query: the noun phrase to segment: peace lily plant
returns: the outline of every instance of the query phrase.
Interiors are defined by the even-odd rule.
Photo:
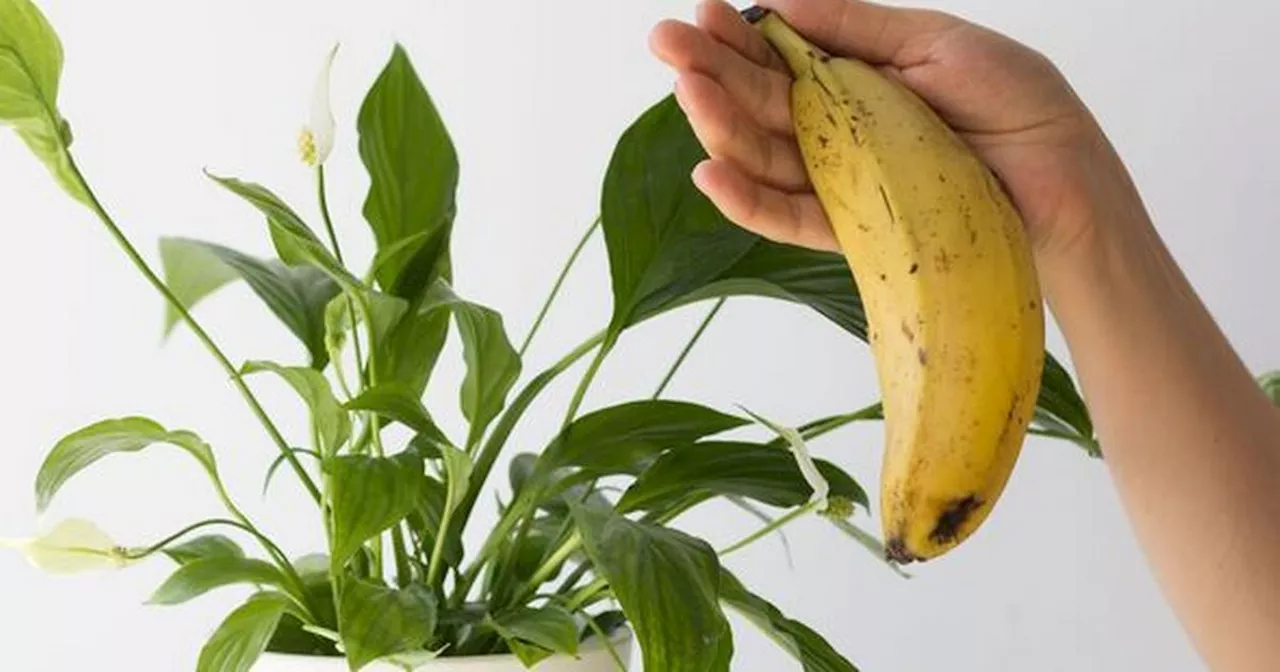
[[[879,405],[791,428],[743,408],[721,409],[665,396],[667,384],[725,300],[732,296],[763,297],[807,306],[862,343],[867,328],[855,285],[843,257],[769,242],[731,225],[691,185],[687,175],[704,154],[670,96],[644,111],[620,137],[604,178],[599,218],[572,253],[534,324],[516,347],[499,312],[465,298],[454,286],[450,244],[459,164],[447,128],[403,47],[396,45],[359,109],[358,150],[371,182],[362,213],[378,245],[361,273],[345,255],[326,201],[325,162],[340,135],[327,98],[334,49],[324,60],[299,148],[317,181],[318,226],[263,185],[211,173],[211,180],[263,219],[274,255],[265,259],[212,242],[170,237],[159,241],[160,273],[136,248],[74,161],[71,127],[57,106],[64,51],[54,31],[31,0],[0,0],[0,121],[11,126],[64,190],[92,213],[166,304],[166,331],[181,327],[193,333],[243,397],[279,457],[267,477],[290,474],[311,502],[328,547],[303,554],[286,553],[226,491],[214,449],[196,433],[142,417],[111,418],[86,425],[56,442],[36,476],[36,510],[46,512],[66,483],[103,458],[165,444],[185,451],[206,474],[225,511],[143,547],[118,544],[91,521],[69,518],[33,539],[6,541],[43,569],[57,573],[120,567],[161,556],[176,567],[149,602],[171,606],[234,584],[252,588],[248,598],[221,621],[196,658],[200,672],[251,670],[264,652],[329,656],[356,671],[374,664],[426,669],[451,657],[508,654],[525,666],[578,657],[589,640],[606,647],[633,632],[645,670],[728,670],[734,653],[727,610],[743,615],[810,670],[854,670],[855,666],[814,631],[755,594],[721,563],[723,557],[805,515],[823,516],[835,529],[883,558],[879,542],[855,521],[870,514],[868,497],[858,482],[834,463],[810,457],[805,444],[851,423],[880,420]],[[706,302],[711,310],[651,397],[585,412],[582,401],[605,359],[632,327],[678,309]],[[526,376],[524,356],[584,243],[599,231],[606,242],[614,302],[604,328],[537,375]],[[202,299],[241,280],[300,341],[298,362],[233,361],[191,312]],[[1034,432],[1076,443],[1097,455],[1089,416],[1068,374],[1049,356]],[[726,499],[763,521],[759,532],[721,550],[674,525],[681,514],[715,499]],[[460,339],[466,368],[459,395],[466,431],[447,431],[435,422],[422,397],[449,336]],[[581,364],[583,371],[567,408],[558,431],[539,446],[509,446],[512,431],[554,380]],[[310,436],[284,436],[248,383],[265,375],[289,385],[310,414]],[[500,502],[496,521],[475,518],[476,503],[490,488]],[[490,483],[498,459],[513,449],[505,485]],[[461,543],[468,528],[488,533],[476,549]],[[725,437],[755,427],[765,438]]]

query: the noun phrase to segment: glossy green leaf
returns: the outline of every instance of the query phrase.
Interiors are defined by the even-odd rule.
[[[73,141],[70,126],[58,110],[59,89],[64,57],[60,40],[40,9],[31,0],[0,0],[0,124],[11,125],[22,140],[68,194],[85,205],[92,205],[92,200],[75,171],[68,150]]]
[[[234,541],[222,535],[206,535],[172,546],[164,548],[162,552],[179,565],[184,565],[194,561],[213,558],[244,558],[245,554],[241,547]]]
[[[426,440],[436,445],[449,443],[448,439],[434,421],[428,411],[416,395],[404,383],[394,382],[381,383],[365,391],[344,405],[348,410],[373,412],[387,419],[399,422],[412,429]]]
[[[58,442],[45,459],[37,475],[35,489],[37,512],[44,512],[65,483],[77,474],[100,460],[113,454],[138,452],[154,444],[169,444],[183,449],[198,461],[209,475],[216,477],[217,470],[212,449],[196,435],[186,430],[169,431],[154,421],[139,416],[99,421],[68,435]]]
[[[160,251],[166,283],[184,307],[190,310],[201,300],[235,279],[242,279],[276,316],[305,346],[311,358],[311,366],[319,371],[326,367],[329,358],[325,343],[325,310],[329,303],[341,290],[327,274],[311,266],[291,267],[277,260],[262,260],[218,244],[182,238],[163,238],[160,242]],[[178,311],[167,303],[164,328],[165,334],[169,334],[179,320]]]
[[[267,372],[274,373],[290,385],[310,410],[313,432],[317,438],[322,455],[334,455],[351,437],[352,428],[349,414],[336,399],[329,381],[319,372],[311,368],[283,366],[269,361],[251,361],[244,364],[241,371],[245,375]]]
[[[385,531],[415,510],[423,491],[425,477],[423,459],[411,453],[402,453],[395,456],[383,458],[358,455],[344,455],[331,458],[324,465],[332,480],[332,495],[334,522],[333,553],[341,562],[345,562],[369,539]]]
[[[238,557],[204,557],[184,564],[171,575],[155,592],[148,601],[151,605],[174,605],[183,603],[221,587],[237,584],[256,584],[261,587],[283,588],[286,584],[285,578],[274,565],[260,560]]]
[[[366,95],[358,114],[359,152],[370,178],[370,189],[364,205],[364,214],[374,233],[379,251],[394,248],[405,240],[426,232],[429,236],[444,232],[445,253],[426,260],[426,273],[419,271],[416,283],[404,282],[405,271],[425,261],[415,251],[384,258],[376,275],[383,290],[405,298],[417,295],[434,276],[449,278],[448,272],[436,270],[443,264],[448,265],[447,237],[456,209],[455,199],[459,171],[456,151],[443,121],[404,48],[397,44],[385,66]]]
[[[519,607],[505,611],[491,618],[489,624],[508,644],[525,666],[531,666],[556,652],[576,656],[578,651],[578,625],[571,613],[557,606],[549,605],[539,608]]]
[[[349,669],[356,672],[375,660],[395,654],[406,653],[422,648],[434,634],[437,617],[437,605],[434,597],[424,585],[414,584],[402,590],[397,590],[360,580],[353,580],[346,584],[341,599],[340,615],[342,643],[346,653]]]
[[[669,96],[643,114],[619,139],[605,175],[601,206],[602,224],[609,256],[614,302],[611,330],[615,335],[634,322],[637,316],[652,313],[711,283],[746,254],[759,238],[726,221],[711,202],[691,185],[689,176],[694,166],[706,156],[673,96]]]
[[[580,467],[590,474],[639,473],[655,458],[667,449],[691,444],[701,439],[745,425],[747,420],[692,403],[673,400],[650,400],[625,403],[591,412],[577,419],[549,445],[539,460],[537,470],[540,479],[562,467],[571,466]]]
[[[720,574],[719,595],[723,603],[743,616],[802,664],[804,672],[857,672],[857,668],[836,650],[819,634],[807,626],[784,615],[772,604],[751,592],[730,572],[722,568]]]
[[[278,626],[282,617],[292,604],[287,596],[274,592],[262,592],[254,595],[227,616],[201,650],[197,664],[197,672],[249,672],[259,658]]]
[[[607,581],[621,607],[630,619],[643,656],[642,669],[669,672],[727,672],[733,647],[731,629],[719,603],[718,593],[720,566],[714,551],[706,542],[676,530],[630,520],[610,510],[590,508],[574,504],[572,513],[594,567]]]
[[[462,340],[467,371],[460,392],[462,412],[471,424],[471,437],[478,440],[493,419],[504,408],[508,393],[521,373],[521,361],[506,332],[502,316],[490,308],[462,299],[441,279],[434,284],[423,310],[429,312],[445,310],[452,314]]]
[[[628,511],[660,508],[695,491],[704,491],[720,496],[737,495],[780,508],[798,507],[808,503],[813,492],[790,452],[768,445],[732,442],[704,442],[665,453],[640,475],[617,504],[620,511]],[[828,496],[841,498],[869,507],[867,494],[855,480],[839,467],[825,460],[815,459],[815,464],[829,486]]]
[[[1062,365],[1050,354],[1046,353],[1046,357],[1037,406],[1038,416],[1051,418],[1070,427],[1079,438],[1089,441],[1094,440],[1094,430],[1089,412],[1070,375]]]

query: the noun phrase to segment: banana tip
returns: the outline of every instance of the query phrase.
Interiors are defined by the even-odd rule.
[[[908,565],[921,560],[907,549],[905,541],[900,538],[893,538],[885,546],[886,555],[888,560],[898,565]]]
[[[753,5],[740,11],[742,17],[747,23],[754,24],[758,22],[769,14],[770,10],[756,5]]]

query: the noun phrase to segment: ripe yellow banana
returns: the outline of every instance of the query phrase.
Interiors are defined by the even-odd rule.
[[[970,537],[987,518],[1011,475],[1037,402],[1044,357],[1044,317],[1032,253],[1019,214],[992,173],[930,107],[900,83],[860,60],[834,57],[801,36],[777,14],[753,8],[745,13],[784,59],[794,75],[791,101],[796,135],[812,183],[857,282],[868,317],[871,347],[883,400],[885,439],[880,495],[883,532],[890,558],[902,564],[939,557]]]

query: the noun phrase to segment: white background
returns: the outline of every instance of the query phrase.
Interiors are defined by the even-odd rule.
[[[160,235],[197,236],[268,254],[260,217],[202,176],[201,167],[267,184],[315,221],[311,174],[295,159],[294,144],[319,59],[335,39],[343,44],[333,77],[340,138],[332,161],[333,207],[351,256],[367,260],[369,238],[359,214],[367,182],[354,149],[355,109],[396,39],[405,45],[445,116],[462,157],[460,216],[454,243],[459,292],[504,311],[515,339],[522,336],[568,251],[597,210],[600,182],[615,139],[637,114],[670,90],[670,73],[647,52],[646,33],[661,17],[691,17],[691,0],[265,2],[248,0],[43,0],[67,50],[61,107],[76,129],[76,154],[98,192],[151,260]],[[794,567],[772,538],[726,560],[752,587],[821,632],[865,670],[1197,670],[1200,664],[1148,575],[1102,466],[1062,443],[1032,440],[995,517],[961,550],[903,581],[818,519],[790,528]],[[1199,0],[939,1],[935,6],[964,14],[1031,42],[1058,61],[1099,116],[1130,165],[1175,255],[1254,371],[1280,363],[1280,325],[1267,304],[1277,216],[1275,155],[1280,148],[1272,43],[1279,11],[1264,3],[1234,3],[1227,12]],[[138,413],[199,432],[215,446],[234,495],[295,555],[318,549],[318,524],[296,486],[283,478],[263,503],[260,478],[274,451],[223,376],[185,330],[160,343],[161,303],[121,257],[91,215],[62,194],[11,133],[0,134],[0,281],[7,288],[0,348],[5,376],[0,474],[0,536],[28,535],[35,527],[31,485],[43,453],[63,434],[101,418]],[[229,588],[180,608],[142,605],[171,567],[162,559],[118,573],[66,578],[46,577],[9,552],[0,556],[0,669],[28,672],[91,669],[166,671],[192,669],[201,641],[245,592]],[[861,406],[877,397],[865,349],[810,311],[761,300],[732,300],[674,385],[673,393],[725,409],[738,402],[790,423]],[[142,545],[219,509],[195,466],[175,449],[108,459],[67,487],[50,516],[88,515],[129,545]],[[605,369],[589,406],[648,393],[702,311],[697,307],[665,318],[631,334]],[[242,284],[214,296],[197,313],[233,357],[297,361],[300,350]],[[603,324],[609,307],[607,271],[597,238],[530,357],[536,371]],[[878,464],[878,426],[825,438],[818,449],[875,489]],[[749,627],[737,628],[735,670],[799,669]],[[683,526],[723,546],[755,524],[729,508],[711,508],[690,516]],[[460,357],[455,343],[429,396],[433,413],[455,428]],[[562,385],[516,436],[522,448],[537,450],[562,411],[568,390]],[[254,384],[290,433],[302,428],[294,398],[265,378]],[[1064,352],[1055,329],[1050,346]]]

